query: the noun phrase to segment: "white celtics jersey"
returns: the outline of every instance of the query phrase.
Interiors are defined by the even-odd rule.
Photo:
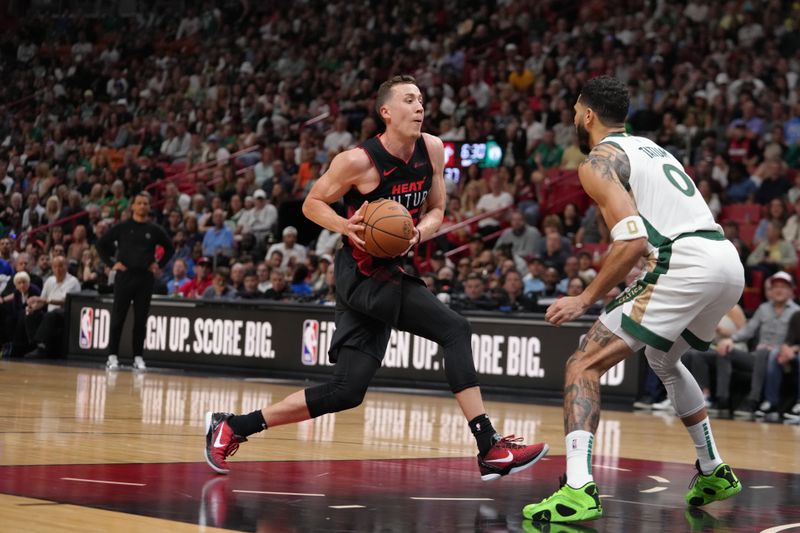
[[[659,246],[664,239],[671,241],[680,235],[700,231],[722,231],[720,226],[716,223],[710,209],[679,161],[671,154],[647,138],[620,133],[613,133],[604,138],[601,143],[611,144],[623,150],[630,160],[630,175],[629,186],[640,215],[644,219],[648,234],[648,240],[652,245]]]

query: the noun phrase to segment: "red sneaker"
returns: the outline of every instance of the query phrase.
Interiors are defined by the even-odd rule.
[[[523,439],[510,435],[497,441],[484,456],[478,455],[478,464],[483,481],[492,481],[506,475],[516,473],[532,466],[547,454],[549,447],[546,443],[538,443],[530,445],[521,444]]]
[[[238,448],[240,443],[247,441],[247,438],[234,434],[227,421],[234,414],[217,412],[218,413],[207,412],[205,417],[207,430],[205,452],[205,457],[208,464],[214,471],[220,474],[229,474],[229,469],[226,461],[226,457],[234,455]]]

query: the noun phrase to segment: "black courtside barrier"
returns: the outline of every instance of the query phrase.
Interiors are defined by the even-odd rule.
[[[233,301],[224,303],[154,296],[148,320],[144,356],[149,367],[181,368],[191,370],[214,370],[260,377],[322,379],[331,372],[327,351],[334,327],[333,308],[320,305]],[[560,396],[563,390],[564,364],[592,323],[581,321],[556,328],[546,323],[540,315],[530,314],[468,313],[467,317],[472,326],[473,357],[482,387],[496,392],[537,396]],[[431,341],[402,332],[393,331],[382,369],[376,375],[376,384],[404,387],[446,389],[439,346]],[[106,361],[112,298],[88,293],[69,295],[67,303],[67,352],[71,358]],[[631,357],[610,370],[601,381],[604,396],[623,401],[634,399],[638,386],[638,357]],[[122,339],[120,357],[123,362],[130,360],[132,316],[129,312]]]

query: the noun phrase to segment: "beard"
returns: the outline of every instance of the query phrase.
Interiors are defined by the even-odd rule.
[[[581,152],[585,155],[589,154],[591,150],[590,144],[590,137],[588,131],[583,124],[580,123],[576,125],[576,130],[579,148]]]

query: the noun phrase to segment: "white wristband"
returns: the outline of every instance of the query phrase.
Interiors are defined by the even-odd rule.
[[[640,238],[647,238],[647,232],[641,217],[637,215],[638,216],[629,216],[619,221],[613,228],[610,233],[612,241],[623,240],[632,240]]]

